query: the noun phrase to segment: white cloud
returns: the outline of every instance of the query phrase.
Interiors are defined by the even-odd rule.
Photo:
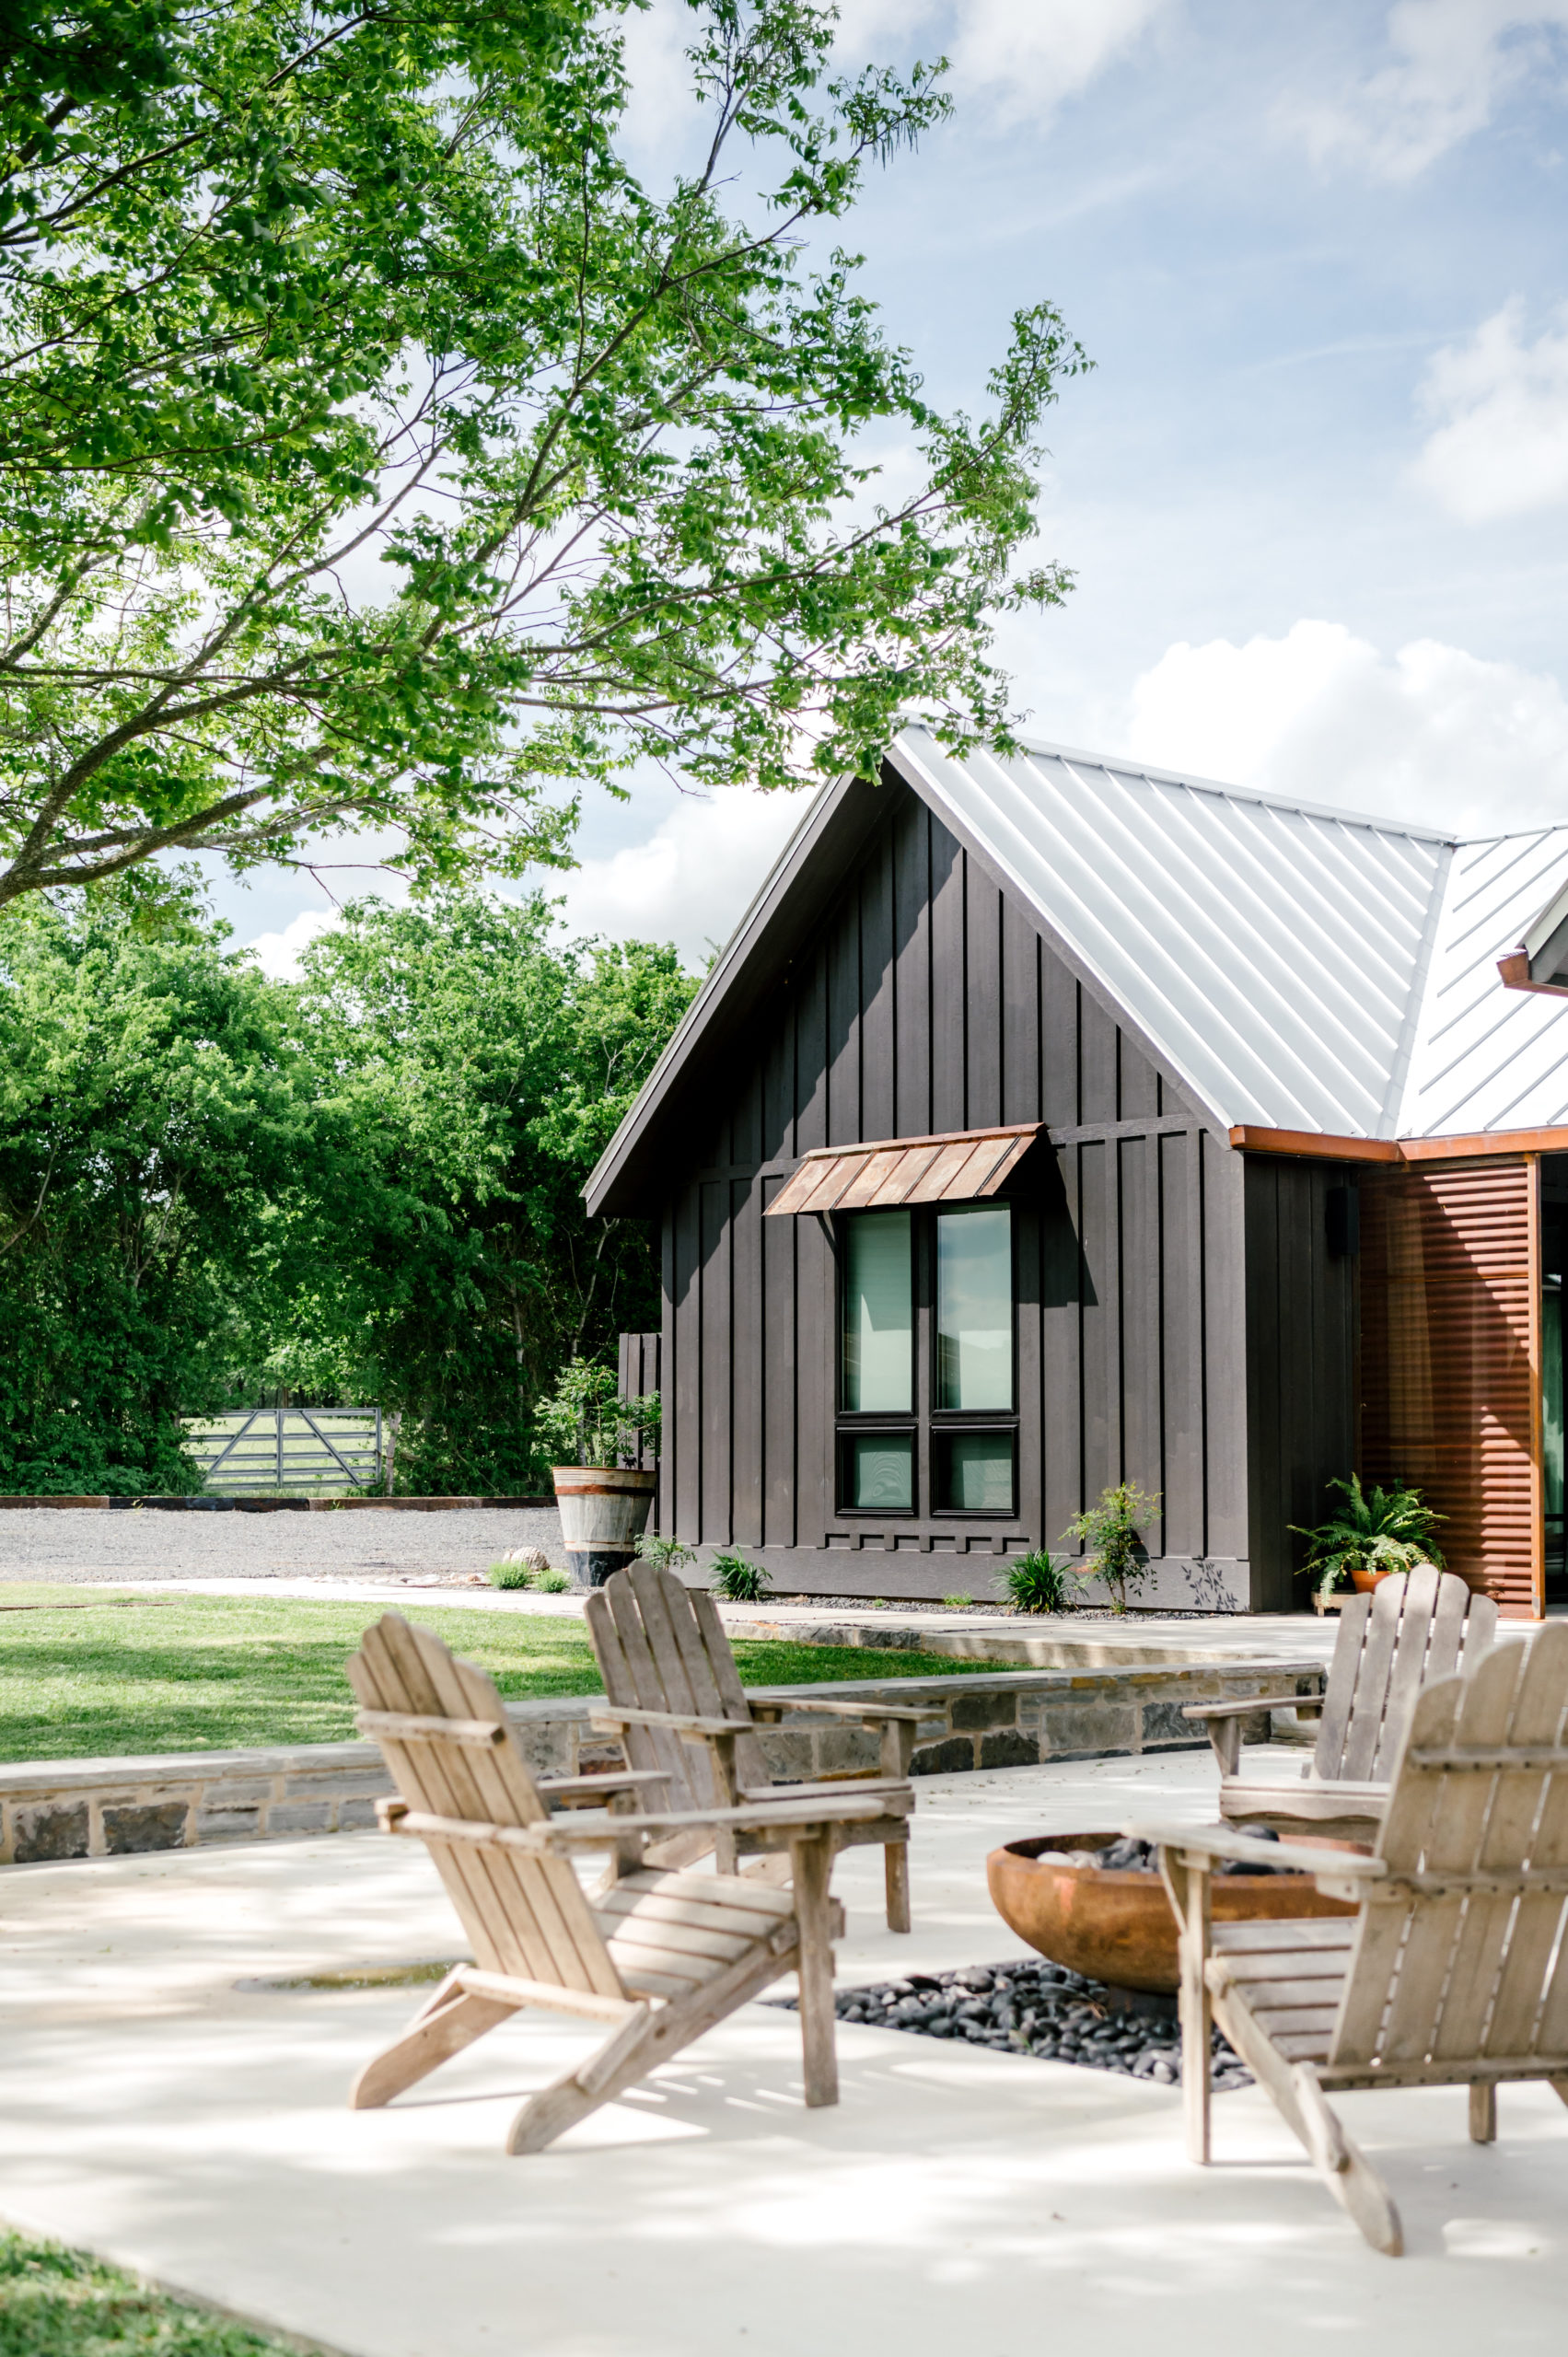
[[[1423,407],[1443,421],[1429,436],[1411,471],[1413,480],[1464,522],[1479,523],[1531,511],[1568,500],[1568,329],[1527,343],[1521,338],[1522,305],[1515,299],[1483,323],[1468,343],[1438,353],[1421,389]]]
[[[698,964],[726,940],[808,807],[808,796],[781,793],[761,795],[737,788],[715,792],[712,796],[684,795],[645,841],[586,861],[561,880],[566,923],[574,934],[597,933],[615,937],[674,941],[688,963]],[[553,896],[557,882],[546,876],[543,888]]]
[[[1280,111],[1319,160],[1344,152],[1380,177],[1396,181],[1412,180],[1455,145],[1486,126],[1505,97],[1531,75],[1545,68],[1556,46],[1553,36],[1568,29],[1568,0],[1402,0],[1388,12],[1386,29],[1390,63],[1326,103],[1290,104]]]
[[[951,61],[951,87],[958,99],[983,98],[1002,122],[1044,118],[1132,50],[1156,18],[1168,13],[1173,0],[840,0],[841,47],[852,55],[872,55],[897,40],[906,48],[912,39],[929,53],[946,53]]]
[[[310,909],[298,913],[280,930],[265,932],[248,944],[263,971],[273,981],[296,981],[301,977],[300,954],[316,937],[338,923],[337,912]]]
[[[1283,638],[1175,645],[1134,684],[1126,732],[1131,751],[1153,763],[1332,806],[1482,834],[1568,818],[1568,702],[1555,679],[1428,640],[1414,641],[1389,658],[1340,624],[1303,619]]]

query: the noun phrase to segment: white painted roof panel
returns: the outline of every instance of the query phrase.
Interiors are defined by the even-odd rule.
[[[1400,1112],[1397,1135],[1445,1135],[1556,1126],[1568,1120],[1568,999],[1506,988],[1498,975],[1497,959],[1520,945],[1527,926],[1568,877],[1568,826],[1456,845],[1440,910],[1431,969],[1418,1026],[1419,1040]]]
[[[1202,1103],[1227,1123],[1370,1136],[1463,1134],[1568,1123],[1568,1000],[1504,988],[1496,965],[1568,879],[1568,826],[1474,842],[1039,744],[1008,760],[984,751],[956,761],[916,725],[896,739],[892,761],[1002,871],[1138,1026]]]
[[[1416,1041],[1420,993],[1452,849],[1440,836],[1040,746],[1006,760],[986,751],[953,760],[923,727],[908,727],[892,748],[892,760],[1008,877],[1132,1017],[1198,1098],[1226,1122],[1368,1136],[1390,1134]]]

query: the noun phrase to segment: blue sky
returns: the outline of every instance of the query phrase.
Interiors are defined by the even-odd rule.
[[[1075,569],[1079,584],[1065,610],[1006,626],[1001,650],[1037,735],[1316,799],[1489,833],[1568,812],[1568,0],[1536,7],[1487,0],[842,0],[844,63],[950,57],[953,122],[874,179],[851,226],[867,284],[943,405],[977,408],[1015,308],[1051,299],[1097,364],[1051,413],[1041,547]],[[704,801],[659,782],[587,810],[578,874],[561,884],[574,928],[676,938],[691,957],[726,935],[800,811],[742,794]],[[682,153],[681,0],[661,0],[633,29],[633,156],[655,178]],[[221,910],[278,970],[329,906],[310,880],[274,871],[246,891],[220,884]]]

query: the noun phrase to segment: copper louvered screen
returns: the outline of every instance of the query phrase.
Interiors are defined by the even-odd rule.
[[[1361,1465],[1368,1482],[1400,1477],[1418,1487],[1446,1518],[1437,1538],[1448,1566],[1493,1596],[1505,1614],[1528,1616],[1539,1610],[1542,1545],[1536,1336],[1536,1163],[1521,1158],[1369,1171],[1362,1177],[1361,1332]]]
[[[807,1155],[766,1212],[769,1216],[900,1207],[911,1204],[971,1200],[994,1195],[1040,1132],[1038,1123],[840,1148],[814,1150]]]

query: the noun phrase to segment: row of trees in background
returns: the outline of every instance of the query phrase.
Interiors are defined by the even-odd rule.
[[[514,905],[457,891],[403,910],[364,902],[308,949],[300,982],[270,981],[188,898],[178,911],[122,893],[14,911],[0,937],[0,1492],[142,1493],[194,1487],[179,1421],[285,1388],[310,1401],[375,1400],[403,1416],[397,1483],[403,1492],[518,1492],[542,1478],[534,1405],[572,1356],[603,1357],[619,1329],[657,1322],[657,1274],[646,1233],[631,1222],[588,1223],[579,1190],[695,989],[671,947],[566,943],[544,898]]]

